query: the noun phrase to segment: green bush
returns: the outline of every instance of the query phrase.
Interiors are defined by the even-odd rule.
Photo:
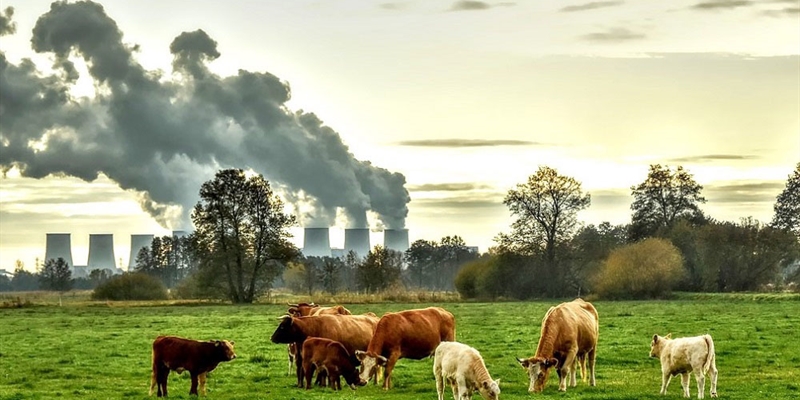
[[[486,267],[486,262],[479,260],[474,261],[466,264],[457,274],[454,281],[454,285],[459,294],[464,298],[469,299],[478,297],[479,293],[479,283],[478,281],[483,271]]]
[[[125,273],[113,277],[96,287],[92,294],[92,300],[164,300],[168,298],[168,293],[166,288],[160,280],[151,276],[141,273]]]
[[[684,275],[683,261],[680,251],[667,240],[654,238],[650,238],[643,241],[618,248],[612,251],[598,272],[593,278],[593,287],[598,297],[609,299],[632,299],[659,298],[667,296],[676,285],[680,282]]]

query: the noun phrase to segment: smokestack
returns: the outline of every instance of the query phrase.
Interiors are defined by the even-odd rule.
[[[324,256],[331,257],[331,251],[329,235],[329,228],[304,228],[304,241],[303,254],[306,256],[313,256],[322,257]]]
[[[344,250],[345,254],[349,253],[352,249],[359,257],[365,257],[371,249],[370,245],[369,228],[349,228],[345,230]]]
[[[386,229],[384,232],[384,246],[385,248],[397,251],[404,252],[409,248],[409,244],[408,229]]]
[[[136,259],[141,249],[146,247],[150,247],[154,238],[154,234],[131,234],[131,247],[128,267],[128,271],[132,271],[136,265]]]
[[[87,266],[87,270],[90,271],[97,269],[107,269],[112,271],[116,271],[116,268],[113,244],[113,234],[90,234],[89,251]]]
[[[66,261],[70,268],[74,268],[74,266],[71,251],[71,234],[67,233],[46,233],[46,248],[45,261],[52,259],[62,258]]]

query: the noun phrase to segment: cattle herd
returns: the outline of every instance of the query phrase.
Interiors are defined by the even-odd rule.
[[[440,307],[389,312],[380,317],[373,313],[354,315],[343,306],[322,307],[313,303],[292,304],[271,337],[272,342],[288,345],[290,375],[293,363],[298,387],[310,389],[315,372],[317,385],[341,390],[341,377],[353,389],[367,384],[371,379],[377,384],[382,377],[384,391],[390,389],[394,365],[402,358],[419,359],[434,357],[433,371],[439,400],[444,400],[445,383],[450,385],[455,400],[470,399],[475,391],[485,399],[499,399],[501,381],[492,379],[479,352],[468,345],[456,342],[456,321],[451,313]],[[536,393],[543,390],[551,370],[555,369],[559,379],[558,391],[566,391],[567,386],[577,386],[576,375],[580,368],[582,380],[595,387],[595,364],[599,327],[599,315],[591,303],[577,299],[549,308],[542,321],[540,338],[535,354],[528,358],[518,358],[517,362],[527,371],[530,381],[529,392]],[[191,374],[191,394],[205,393],[206,374],[216,368],[218,364],[236,358],[233,341],[199,341],[169,336],[160,336],[153,342],[151,394],[156,387],[158,397],[167,396],[167,380],[170,370],[181,372],[185,370]],[[662,372],[661,394],[665,394],[671,377],[680,374],[684,397],[689,397],[690,373],[694,371],[699,397],[703,399],[706,373],[710,375],[710,396],[716,397],[717,374],[713,339],[708,335],[675,339],[653,335],[650,356],[661,360]]]

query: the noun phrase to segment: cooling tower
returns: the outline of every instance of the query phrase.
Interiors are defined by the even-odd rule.
[[[150,247],[155,236],[151,234],[131,234],[131,247],[129,261],[128,270],[131,271],[135,269],[136,263],[136,259],[141,249],[146,247]]]
[[[172,236],[176,238],[182,238],[188,236],[188,232],[184,230],[173,230],[172,232]]]
[[[45,261],[52,259],[63,258],[72,269],[74,266],[71,251],[71,234],[67,233],[46,233],[46,248]]]
[[[324,256],[331,257],[331,251],[329,235],[329,228],[304,228],[304,245],[302,253],[306,256],[311,256],[322,257]]]
[[[97,269],[108,269],[112,271],[116,271],[116,267],[113,244],[113,234],[90,234],[89,251],[87,266],[87,270],[90,271]]]
[[[370,244],[370,233],[368,228],[351,228],[345,229],[344,250],[345,254],[353,251],[361,257],[365,257],[371,249]]]
[[[384,247],[393,250],[397,251],[404,252],[409,248],[409,242],[408,229],[386,229],[384,232]]]

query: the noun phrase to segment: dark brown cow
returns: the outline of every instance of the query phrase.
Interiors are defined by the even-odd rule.
[[[599,331],[599,317],[593,304],[577,299],[570,302],[565,302],[549,309],[542,321],[541,333],[535,356],[526,359],[518,358],[517,360],[523,368],[527,370],[530,378],[529,392],[533,393],[542,391],[548,378],[550,369],[555,367],[559,377],[559,391],[566,391],[568,376],[572,387],[576,386],[576,369],[580,362],[582,370],[582,375],[585,380],[584,363],[588,364],[589,385],[596,386],[595,367],[596,349]]]
[[[384,314],[379,321],[374,335],[366,351],[356,351],[356,355],[362,365],[360,376],[362,380],[367,380],[376,373],[375,369],[381,366],[385,367],[383,387],[387,391],[391,385],[391,373],[398,359],[402,358],[421,359],[432,355],[439,344],[443,341],[455,341],[455,319],[451,313],[439,307],[424,308]]]
[[[366,349],[378,323],[378,318],[366,315],[324,315],[301,317],[294,317],[287,315],[281,318],[281,322],[271,337],[272,343],[296,343],[297,349],[296,363],[297,381],[298,387],[303,387],[302,358],[302,342],[309,337],[322,337],[340,342],[351,355],[357,350],[362,350]]]
[[[200,341],[171,336],[158,336],[153,343],[152,358],[152,371],[150,392],[151,396],[154,389],[158,386],[157,397],[167,396],[167,382],[170,369],[178,372],[189,371],[191,375],[191,382],[190,395],[198,395],[198,383],[205,396],[205,390],[206,374],[215,369],[220,362],[229,361],[235,358],[234,347],[234,342],[225,340]]]
[[[321,375],[323,371],[327,374],[329,385],[335,390],[341,390],[340,377],[344,377],[347,384],[355,391],[356,385],[361,386],[365,385],[367,381],[363,381],[359,378],[357,368],[354,360],[340,342],[323,338],[312,337],[305,340],[302,347],[303,361],[303,368],[306,384],[306,389],[311,389],[311,380],[316,369]]]

